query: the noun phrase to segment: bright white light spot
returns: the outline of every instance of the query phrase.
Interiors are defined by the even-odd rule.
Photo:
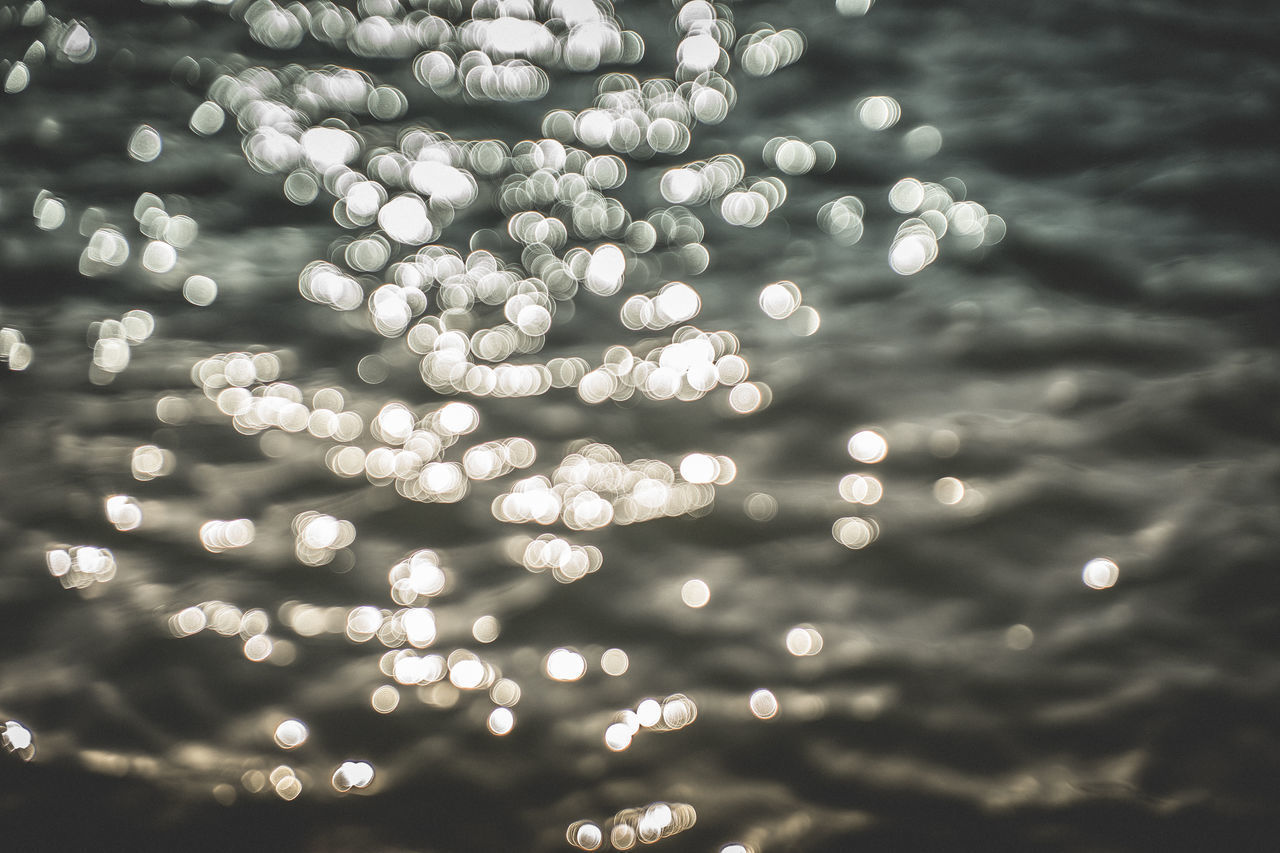
[[[683,39],[677,47],[677,63],[695,75],[709,70],[715,67],[719,58],[721,48],[713,36],[708,33],[699,33]]]
[[[866,505],[873,505],[879,502],[883,494],[883,487],[878,479],[869,475],[850,474],[843,477],[839,483],[838,490],[841,497],[848,502]]]
[[[165,240],[177,248],[187,248],[193,244],[199,232],[198,223],[191,217],[179,214],[168,219],[160,233]]]
[[[110,226],[106,226],[96,230],[91,236],[85,251],[85,255],[89,260],[106,264],[113,267],[120,267],[128,258],[130,249],[128,242],[118,230]]]
[[[640,726],[647,728],[656,725],[661,718],[662,708],[661,704],[655,699],[651,698],[646,698],[639,703],[636,709],[637,720]]]
[[[477,184],[473,176],[468,172],[448,164],[434,160],[428,160],[413,164],[409,172],[409,182],[414,189],[434,199],[446,202],[456,208],[467,206],[474,201],[477,191]]]
[[[340,532],[339,521],[331,516],[325,515],[319,515],[309,520],[302,529],[301,540],[308,547],[318,549],[330,548],[337,542]]]
[[[847,16],[861,16],[866,14],[873,4],[874,0],[836,0],[836,9],[839,14]],[[722,853],[730,853],[727,847]]]
[[[660,191],[664,199],[673,204],[684,204],[698,197],[703,188],[703,181],[696,170],[685,168],[675,168],[665,172],[660,181]]]
[[[428,216],[427,204],[416,194],[404,194],[394,198],[381,207],[377,215],[378,224],[392,239],[407,245],[416,245],[432,239],[435,233],[433,225]]]
[[[878,527],[873,521],[855,516],[838,518],[832,525],[832,533],[834,538],[846,547],[855,550],[863,548],[872,543],[878,536]]]
[[[820,633],[810,625],[800,625],[792,628],[786,633],[785,644],[787,649],[793,656],[810,656],[818,654],[823,646],[823,639]]]
[[[245,642],[243,650],[245,657],[254,662],[262,662],[270,656],[274,644],[270,637],[264,634],[258,634],[248,638]]]
[[[107,497],[104,503],[105,514],[108,521],[121,531],[129,531],[138,528],[142,521],[142,513],[140,505],[134,498],[124,495],[114,495]]]
[[[14,371],[22,371],[31,365],[34,354],[33,348],[23,341],[10,342],[5,341],[4,333],[12,330],[6,329],[0,331],[0,362],[7,358],[10,369]]]
[[[655,318],[665,325],[686,321],[697,315],[701,306],[700,297],[692,287],[682,282],[671,282],[660,290],[655,300]]]
[[[160,240],[149,241],[144,250],[142,258],[142,265],[150,272],[161,274],[171,271],[176,264],[177,258],[176,249],[168,243]]]
[[[79,22],[72,22],[71,26],[66,29],[61,36],[59,46],[69,61],[78,64],[86,63],[92,60],[97,52],[96,42],[87,28]]]
[[[700,484],[713,483],[719,475],[720,466],[715,457],[701,453],[691,453],[683,458],[679,467],[681,477],[688,483]]]
[[[14,63],[4,81],[4,91],[9,94],[15,94],[21,92],[26,89],[30,81],[30,72],[28,66],[22,60]]]
[[[908,177],[900,180],[891,187],[888,197],[891,206],[897,213],[908,214],[917,211],[925,201],[925,192],[923,184],[915,178]]]
[[[484,615],[475,620],[472,627],[472,634],[476,641],[486,644],[494,642],[498,637],[500,633],[500,625],[496,617],[489,615]]]
[[[433,612],[426,608],[411,608],[403,612],[401,619],[401,624],[404,628],[406,640],[415,648],[424,648],[432,644],[436,640],[437,632],[436,622]]]
[[[140,125],[131,136],[128,143],[128,152],[130,157],[140,162],[150,162],[156,159],[162,151],[162,141],[160,135],[155,129],[148,125]]]
[[[400,700],[400,693],[396,688],[390,685],[382,685],[375,689],[371,697],[371,704],[374,710],[381,714],[388,714],[395,710]]]
[[[585,279],[585,286],[594,293],[605,296],[617,293],[622,284],[626,267],[626,259],[621,249],[614,244],[606,244],[597,248],[591,255],[587,264]]]
[[[1118,579],[1119,569],[1116,563],[1107,558],[1095,558],[1086,563],[1083,569],[1082,578],[1086,585],[1094,589],[1104,589],[1113,586]]]
[[[685,582],[681,589],[681,598],[684,604],[691,608],[701,608],[709,602],[710,596],[710,590],[708,585],[700,579],[692,579]]]
[[[768,719],[774,717],[778,712],[779,706],[775,695],[767,689],[762,688],[753,692],[749,700],[749,707],[752,714],[759,719]]]
[[[616,677],[625,674],[629,667],[629,658],[626,652],[617,648],[611,648],[602,653],[600,662],[601,668],[607,675]]]
[[[355,136],[346,131],[331,127],[313,127],[304,132],[300,139],[303,153],[308,158],[318,171],[322,173],[335,166],[344,165],[354,159],[359,149],[359,144]]]
[[[289,719],[280,723],[275,730],[274,736],[275,744],[284,749],[291,749],[302,745],[306,740],[309,734],[306,725],[297,719]]]
[[[765,286],[760,294],[759,301],[761,309],[770,317],[774,319],[783,319],[791,315],[799,307],[801,300],[800,292],[792,282],[782,281]]]
[[[375,431],[375,435],[385,442],[395,445],[402,445],[409,438],[415,427],[416,419],[412,411],[402,404],[396,403],[389,403],[380,410],[372,425]]]
[[[216,281],[204,275],[192,275],[183,283],[183,297],[191,304],[202,307],[212,304],[216,299],[218,291]]]
[[[228,550],[248,546],[255,538],[255,527],[252,521],[247,519],[226,520],[211,520],[200,526],[199,537],[203,546],[212,553],[221,553]]]
[[[550,313],[543,305],[530,304],[521,309],[516,320],[516,326],[524,333],[531,336],[543,335],[550,329],[552,318]]]
[[[933,487],[933,493],[936,500],[947,505],[955,505],[965,498],[965,484],[959,479],[952,477],[945,477],[936,481]]]
[[[475,689],[483,683],[485,676],[485,668],[483,662],[475,658],[466,658],[451,665],[449,671],[450,682],[455,686],[462,689]]]
[[[815,164],[817,159],[815,150],[810,144],[798,139],[789,139],[781,144],[774,153],[774,158],[779,170],[789,175],[800,175],[809,172]]]
[[[55,230],[65,222],[66,216],[66,206],[59,200],[48,195],[38,200],[33,209],[33,213],[38,227],[44,230]]]
[[[603,840],[603,835],[600,827],[589,821],[582,821],[571,826],[567,832],[567,839],[572,846],[585,851],[593,851],[599,848]]]
[[[193,635],[204,629],[207,625],[207,616],[200,607],[192,606],[184,609],[170,618],[170,627],[175,636],[183,637]]]
[[[561,648],[552,651],[545,660],[544,667],[547,676],[553,680],[565,682],[576,681],[584,676],[588,667],[585,658],[577,652],[570,649]]]
[[[225,120],[225,113],[218,104],[212,101],[205,101],[194,110],[189,122],[189,126],[192,131],[203,136],[212,135],[222,128]]]
[[[508,734],[513,729],[515,720],[513,712],[508,707],[496,707],[490,713],[487,720],[487,727],[491,733],[498,736],[502,736]]]
[[[725,221],[731,225],[747,227],[757,227],[765,221],[769,212],[769,201],[760,193],[749,191],[735,191],[727,194],[721,201],[720,212]]]
[[[662,704],[662,722],[664,727],[669,730],[675,730],[688,725],[693,722],[697,715],[697,709],[692,699],[682,694],[674,694],[666,699]]]
[[[901,116],[901,108],[899,104],[894,98],[886,96],[874,96],[862,100],[858,103],[855,111],[858,119],[867,128],[874,131],[883,131],[895,125]]]
[[[606,747],[615,752],[627,749],[631,744],[633,733],[631,729],[625,722],[615,722],[607,727],[604,737]]]
[[[850,437],[848,444],[848,452],[853,459],[864,464],[874,464],[885,458],[888,450],[887,440],[879,433],[872,430],[862,430]]]
[[[347,616],[346,635],[354,642],[365,642],[372,638],[382,626],[383,619],[381,611],[377,608],[372,606],[362,606],[351,609]]]
[[[744,382],[733,387],[729,394],[729,404],[732,410],[739,414],[748,414],[757,410],[765,405],[765,395],[764,390],[767,386],[752,382]]]
[[[10,750],[15,751],[27,750],[34,741],[30,731],[20,723],[11,720],[6,722],[2,735],[4,743]]]
[[[912,228],[895,239],[891,247],[889,257],[889,265],[899,275],[914,275],[922,270],[936,259],[938,249],[936,236],[925,226],[923,231],[917,228]]]
[[[356,761],[346,761],[334,773],[332,779],[333,788],[341,792],[345,792],[355,788],[365,788],[374,780],[374,768],[368,762]]]
[[[450,434],[457,435],[467,434],[475,429],[479,423],[479,414],[475,407],[469,404],[460,402],[452,402],[441,408],[439,412],[439,421],[441,428]]]

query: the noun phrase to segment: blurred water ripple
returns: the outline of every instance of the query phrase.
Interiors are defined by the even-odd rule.
[[[749,853],[926,847],[1071,850],[1268,849],[1279,775],[1280,520],[1280,250],[1274,240],[1280,18],[1260,3],[939,3],[923,0],[631,4],[601,0],[143,0],[107,8],[85,0],[29,0],[0,8],[0,527],[0,847],[14,849],[405,851],[673,849]]]

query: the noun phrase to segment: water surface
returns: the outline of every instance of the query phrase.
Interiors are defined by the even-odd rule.
[[[310,32],[271,4],[98,4],[53,0],[0,9],[0,315],[7,364],[1,365],[0,721],[13,720],[0,766],[0,808],[11,849],[562,850],[573,825],[644,824],[667,850],[1038,849],[1267,849],[1279,776],[1276,537],[1280,506],[1280,287],[1272,211],[1277,192],[1275,14],[1257,3],[936,3],[735,3],[710,24],[705,6],[619,3],[570,48],[567,25],[516,31],[521,46],[560,38],[559,52],[466,97],[418,57],[467,50],[462,23],[486,5],[363,3],[348,20],[313,2]],[[650,137],[668,152],[544,121],[548,112],[625,104],[596,100],[601,89],[630,95],[644,122],[676,116]],[[688,165],[730,179],[681,197],[670,171]],[[595,5],[535,4],[538,20],[587,14]],[[399,48],[384,35],[409,21],[422,42]],[[626,716],[672,696],[662,723]],[[698,77],[713,32],[726,55]]]

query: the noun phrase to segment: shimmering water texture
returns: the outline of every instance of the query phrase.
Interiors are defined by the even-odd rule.
[[[1110,833],[1121,823],[1167,841],[1198,820],[1236,840],[1269,820],[1248,780],[1280,781],[1276,724],[1252,714],[1275,700],[1280,670],[1251,651],[1274,631],[1274,605],[1249,607],[1221,590],[1274,557],[1280,359],[1251,323],[1275,314],[1276,288],[1249,265],[1273,249],[1246,236],[1201,245],[1205,258],[1229,244],[1237,265],[1219,277],[1244,310],[1194,283],[1213,261],[1134,262],[1171,208],[1149,204],[1130,178],[1105,217],[1057,170],[1031,183],[1018,127],[1034,98],[979,67],[1008,33],[963,30],[960,11],[885,2],[623,4],[597,0],[149,0],[106,8],[35,0],[0,9],[0,251],[5,560],[0,578],[0,771],[19,849],[78,849],[81,829],[57,825],[82,808],[107,836],[128,825],[134,848],[335,850],[854,850],[982,841],[985,849],[1148,849]],[[1189,600],[1234,613],[1229,625],[1209,622]],[[1119,273],[1089,256],[1114,250],[1130,264]],[[1233,694],[1215,664],[1253,685]],[[1182,759],[1186,734],[1209,738]],[[1212,714],[1205,691],[1231,696]]]

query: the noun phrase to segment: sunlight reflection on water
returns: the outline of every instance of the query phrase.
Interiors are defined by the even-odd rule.
[[[1160,691],[1121,690],[1072,656],[1123,648],[1135,592],[1159,576],[1211,478],[1180,489],[1176,464],[1150,489],[1127,485],[1142,454],[1192,435],[1134,438],[1131,411],[1157,418],[1170,394],[1158,373],[1191,323],[1141,315],[1098,323],[1107,301],[1063,300],[1021,284],[1023,239],[991,208],[942,170],[966,131],[885,75],[863,81],[832,64],[834,37],[859,40],[883,6],[768,7],[781,27],[699,0],[662,12],[591,2],[172,2],[113,19],[35,2],[1,13],[3,97],[22,117],[3,132],[33,165],[2,189],[36,251],[0,246],[15,271],[43,252],[78,289],[46,313],[6,307],[0,342],[15,472],[35,488],[2,487],[25,565],[45,561],[44,587],[4,587],[47,628],[51,670],[17,643],[1,691],[6,752],[112,777],[144,780],[228,809],[253,798],[296,810],[341,796],[408,797],[443,783],[530,849],[628,849],[688,831],[691,843],[735,853],[856,839],[889,789],[999,810],[1095,803],[1092,784],[1136,792],[1154,754],[1050,746],[1039,726],[1124,714]],[[1198,418],[1239,375],[1218,364],[1176,408]],[[94,84],[145,94],[92,132]],[[1085,705],[1027,670],[1053,660],[1064,683],[1100,699]],[[73,150],[90,162],[81,172],[40,163]],[[482,834],[482,822],[463,809],[440,824]],[[80,701],[110,725],[90,725],[59,710]],[[1168,811],[1198,796],[1160,787]],[[1028,677],[1042,698],[1009,698]],[[1000,186],[979,164],[971,186]],[[1254,378],[1276,374],[1263,352]],[[1012,717],[1017,734],[989,734]]]

